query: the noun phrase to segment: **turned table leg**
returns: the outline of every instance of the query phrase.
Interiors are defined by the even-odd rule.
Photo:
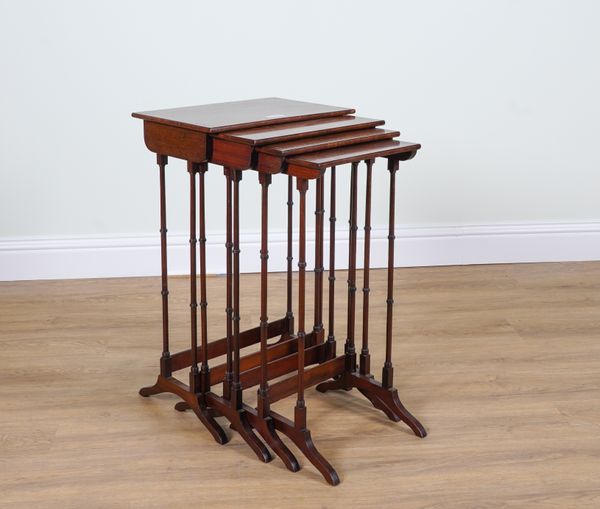
[[[336,347],[334,327],[335,311],[335,252],[336,194],[336,167],[331,167],[330,188],[330,202],[329,206],[330,210],[329,225],[330,223],[329,248],[329,273],[328,280],[329,284],[328,291],[328,331],[326,355],[328,359],[334,358],[336,354]]]
[[[242,171],[234,170],[231,175],[233,182],[233,288],[233,374],[231,387],[230,410],[227,416],[231,423],[231,427],[236,430],[251,448],[259,459],[264,462],[272,461],[272,457],[263,443],[254,433],[243,407],[242,387],[240,379],[240,263],[239,218],[240,214],[239,197],[239,184],[242,178]]]
[[[233,377],[233,334],[232,329],[233,319],[232,296],[232,258],[233,254],[232,227],[232,171],[225,167],[224,171],[226,182],[226,241],[225,245],[226,251],[226,307],[225,311],[226,317],[226,340],[227,344],[226,363],[226,369],[223,384],[223,396],[226,400],[231,398],[231,385]]]
[[[297,188],[299,192],[299,260],[298,309],[297,384],[297,399],[294,411],[294,420],[292,421],[274,412],[271,413],[276,429],[288,436],[307,458],[321,473],[328,483],[336,486],[340,481],[337,472],[320,453],[314,444],[309,430],[306,425],[307,421],[306,407],[304,397],[305,349],[305,282],[306,276],[305,272],[306,266],[306,193],[308,189],[308,180],[303,178],[297,178]]]
[[[323,339],[323,273],[324,269],[323,264],[323,248],[324,226],[323,222],[324,216],[324,176],[322,175],[316,181],[315,220],[315,249],[314,290],[314,319],[313,330],[315,339],[314,343],[321,343]]]
[[[287,269],[286,292],[286,318],[288,321],[288,334],[290,335],[294,333],[294,317],[292,307],[292,295],[293,247],[293,177],[288,175],[287,217]]]
[[[268,326],[268,318],[267,313],[268,299],[268,187],[271,182],[271,174],[259,173],[259,182],[261,186],[261,247],[260,251],[261,267],[260,302],[260,385],[258,390],[256,416],[249,417],[253,426],[272,449],[282,460],[288,469],[296,473],[300,468],[299,463],[287,446],[282,442],[277,433],[270,414],[268,372],[267,368],[268,362],[267,354]]]
[[[197,324],[197,258],[196,247],[197,243],[196,206],[197,199],[196,194],[196,176],[201,170],[202,163],[188,162],[188,171],[190,175],[190,236],[189,240],[190,250],[190,298],[191,350],[191,362],[189,378],[189,391],[196,396],[196,404],[191,404],[191,408],[202,423],[206,426],[217,442],[222,444],[227,442],[228,438],[204,403],[203,398],[203,390],[198,365]],[[207,369],[207,350],[203,343],[203,363]],[[203,282],[203,299],[206,300],[205,277],[200,276]],[[204,212],[201,207],[200,222],[204,224]],[[206,315],[204,312],[203,317],[206,326]],[[202,185],[201,194],[205,191]],[[204,198],[200,204],[204,206]],[[206,341],[206,336],[204,332],[204,341]],[[201,273],[206,270],[201,268]]]
[[[160,236],[161,240],[160,244],[161,256],[161,290],[162,312],[162,354],[160,360],[160,377],[168,378],[172,375],[169,344],[168,294],[169,296],[168,285],[167,244],[166,200],[165,171],[165,167],[168,162],[168,157],[157,153],[157,163],[159,167],[160,207]],[[157,382],[154,386],[145,387],[140,389],[139,394],[145,397],[164,392]]]
[[[362,375],[366,375],[370,374],[370,357],[368,341],[369,296],[370,290],[369,284],[370,256],[371,212],[371,194],[372,170],[373,160],[366,161],[367,168],[365,198],[365,215],[364,238],[364,265],[363,272],[364,276],[363,289],[363,312],[362,335],[362,346],[360,356],[360,366],[359,371]]]
[[[355,387],[377,408],[383,411],[393,421],[404,421],[418,437],[426,437],[426,431],[422,425],[401,403],[397,391],[393,386],[392,346],[394,261],[395,219],[395,176],[399,165],[398,160],[388,159],[388,167],[390,174],[390,192],[389,215],[386,316],[386,351],[381,383],[375,380],[370,373],[368,342],[369,271],[370,257],[370,220],[372,161],[367,160],[367,177],[365,227],[365,273],[363,309],[363,340],[361,352],[361,363],[358,373],[356,367],[354,345],[354,305],[356,258],[356,177],[354,171],[357,165],[353,164],[351,182],[349,270],[348,283],[349,288],[348,305],[348,338],[346,342],[346,363],[344,372],[337,378],[317,385],[316,390],[320,392],[339,389],[350,390]]]

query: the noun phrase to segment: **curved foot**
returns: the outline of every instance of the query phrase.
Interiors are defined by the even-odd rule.
[[[318,392],[324,393],[330,390],[338,390],[342,389],[346,391],[350,391],[352,387],[347,385],[343,377],[339,377],[334,379],[320,383],[315,388]]]
[[[296,438],[291,438],[294,442],[307,458],[319,471],[330,485],[334,486],[339,484],[340,480],[338,474],[328,461],[320,454],[313,442],[309,430],[306,429],[299,432]]]
[[[229,438],[221,427],[210,413],[207,408],[203,407],[197,406],[190,406],[198,418],[204,425],[212,435],[216,442],[222,445],[226,444],[229,440]]]
[[[400,422],[401,418],[379,398],[375,395],[364,389],[358,388],[359,392],[360,392],[372,403],[375,408],[380,410],[384,412],[389,419],[395,422]]]
[[[184,401],[180,401],[175,404],[174,409],[180,412],[184,412],[191,409],[191,407],[188,403]]]
[[[399,398],[397,389],[393,388],[385,388],[370,375],[363,375],[356,373],[352,373],[346,381],[343,375],[339,380],[335,380],[331,382],[326,382],[322,391],[335,388],[355,387],[372,403],[374,407],[384,412],[389,419],[395,422],[403,421],[409,426],[416,436],[423,438],[427,436],[427,432],[421,423],[404,407]],[[340,382],[344,379],[344,383]]]
[[[293,422],[279,414],[271,411],[271,415],[276,429],[280,431],[290,438],[294,443],[303,453],[306,457],[322,475],[329,484],[333,486],[338,485],[340,481],[338,474],[328,461],[320,454],[313,442],[309,430],[305,428],[301,429],[296,428]]]
[[[156,383],[152,386],[144,387],[139,390],[139,394],[144,397],[149,397],[149,396],[167,392],[167,390],[161,387],[160,381],[160,377],[159,376]]]
[[[276,432],[274,424],[271,418],[262,419],[257,416],[253,416],[252,420],[252,424],[269,446],[282,461],[288,470],[295,472],[300,471],[300,465],[296,458],[286,445],[282,441]]]
[[[416,436],[423,438],[427,436],[426,430],[416,417],[415,417],[404,407],[399,398],[397,390],[389,390],[390,397],[390,401],[393,406],[394,412],[400,419],[409,426]]]
[[[400,400],[396,389],[382,389],[376,392],[371,391],[363,388],[357,388],[372,403],[374,407],[384,412],[389,419],[395,422],[401,421],[409,426],[416,436],[423,438],[427,436],[427,432],[423,426],[404,406]]]
[[[240,435],[246,442],[254,452],[260,461],[266,463],[270,462],[273,458],[268,450],[261,440],[256,436],[251,427],[244,412],[241,411],[236,414],[238,418],[234,418],[235,423],[232,420],[230,427],[239,433]]]

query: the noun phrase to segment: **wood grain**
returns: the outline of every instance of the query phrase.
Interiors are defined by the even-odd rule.
[[[430,435],[421,441],[402,425],[392,423],[357,392],[305,393],[310,405],[309,425],[322,453],[334,463],[344,482],[332,489],[299,453],[302,471],[292,474],[278,461],[262,465],[236,434],[228,445],[218,446],[193,414],[174,412],[175,396],[138,397],[137,388],[154,380],[161,343],[160,278],[148,278],[0,283],[0,507],[25,508],[123,507],[127,508],[200,507],[405,508],[596,508],[600,501],[600,262],[396,269],[395,277],[396,319],[394,323],[396,384],[405,403],[425,423]],[[377,374],[383,361],[385,326],[385,270],[370,270],[370,344],[372,369]],[[172,351],[188,348],[188,279],[176,277],[169,279]],[[242,275],[241,329],[259,325],[259,275]],[[224,277],[208,277],[209,338],[223,337]],[[286,274],[270,275],[269,315],[284,316],[286,309]],[[343,331],[346,301],[341,283],[336,290],[337,331]],[[276,402],[273,410],[291,417],[294,397]],[[346,274],[339,270],[338,281],[345,281]],[[312,277],[307,278],[307,293],[312,288]]]
[[[277,173],[282,170],[285,157],[289,157],[293,155],[314,152],[387,139],[391,139],[401,134],[397,131],[375,128],[356,130],[355,131],[345,132],[322,136],[305,138],[286,142],[263,146],[257,148],[258,155],[258,159],[256,167],[257,171],[263,171],[271,173]]]
[[[204,162],[207,158],[207,136],[203,133],[187,129],[173,127],[168,125],[160,124],[148,121],[144,121],[144,138],[146,146],[149,150],[157,154],[174,157],[194,162]]]
[[[339,107],[280,98],[271,97],[266,98],[191,106],[132,113],[133,117],[158,123],[205,132],[216,133],[234,129],[273,124],[317,118],[342,115],[355,112],[353,108]]]
[[[287,141],[354,130],[371,128],[385,124],[384,120],[350,116],[340,116],[332,118],[323,118],[268,126],[221,133],[217,137],[222,139],[256,146],[260,146]]]
[[[317,169],[323,169],[331,166],[380,157],[385,157],[405,153],[417,152],[422,145],[410,142],[397,140],[386,140],[337,148],[335,149],[309,153],[292,157],[288,159],[288,166],[300,166]]]

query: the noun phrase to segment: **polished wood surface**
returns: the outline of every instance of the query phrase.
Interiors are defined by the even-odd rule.
[[[221,139],[258,146],[321,135],[367,128],[383,125],[386,121],[382,120],[351,116],[338,116],[340,117],[310,120],[299,122],[295,122],[222,133],[216,136]]]
[[[198,131],[161,124],[149,121],[144,121],[144,140],[147,148],[151,151],[157,154],[174,157],[198,163],[206,161],[208,154],[208,142],[207,135]]]
[[[264,168],[253,164],[256,149],[261,146],[269,146],[270,144],[293,140],[313,139],[331,134],[360,129],[372,128],[383,124],[384,120],[379,120],[349,116],[338,117],[288,123],[239,131],[233,131],[217,135],[212,141],[213,150],[212,151],[211,162],[236,169],[243,170],[253,167],[261,172]],[[276,173],[280,171],[281,163],[272,171],[268,170],[267,173]]]
[[[160,278],[148,278],[0,283],[0,508],[189,507],[191,501],[211,507],[392,508],[598,507],[600,487],[600,406],[600,262],[567,263],[396,269],[394,282],[399,313],[394,320],[396,384],[406,402],[427,424],[430,434],[423,442],[376,411],[358,392],[332,392],[322,395],[308,388],[305,398],[310,402],[309,425],[319,441],[319,449],[336,464],[344,482],[334,489],[324,483],[315,468],[301,455],[302,470],[291,475],[280,461],[261,466],[239,435],[226,430],[232,441],[225,447],[218,447],[193,415],[174,412],[172,406],[179,398],[166,394],[143,400],[135,391],[156,373],[156,353],[162,343]],[[373,364],[381,365],[384,355],[386,270],[370,270],[370,349]],[[172,351],[189,347],[189,284],[187,278],[169,277]],[[241,326],[244,330],[258,325],[259,275],[242,275]],[[222,334],[221,317],[226,301],[222,277],[208,276],[210,336]],[[269,275],[269,314],[276,317],[286,314],[286,274]],[[343,284],[336,285],[337,328],[343,332],[347,289]],[[292,418],[290,399],[274,403],[274,410]],[[344,271],[336,271],[340,284],[348,277]],[[313,278],[305,280],[310,293]]]
[[[260,153],[266,153],[284,157],[311,152],[314,152],[351,145],[376,141],[393,138],[400,135],[400,131],[389,130],[378,128],[369,128],[315,137],[309,137],[296,140],[272,144],[258,147],[257,150]]]
[[[393,138],[401,134],[397,131],[375,128],[370,128],[315,137],[311,137],[280,143],[262,146],[257,148],[258,155],[257,170],[272,173],[276,173],[282,170],[283,165],[285,158],[299,154],[322,151],[352,145],[372,142]]]
[[[261,104],[262,111],[246,117],[246,123],[261,122],[266,118],[295,120],[287,123],[234,130],[229,133],[205,133],[144,119],[146,144],[152,151],[163,150],[157,159],[161,174],[161,238],[163,318],[163,349],[156,381],[139,389],[142,398],[170,393],[182,398],[174,407],[179,411],[192,410],[217,443],[222,445],[231,440],[215,417],[224,417],[260,460],[268,464],[274,457],[271,452],[280,458],[288,470],[296,473],[301,467],[295,456],[279,437],[281,432],[291,440],[330,485],[337,486],[342,480],[333,465],[318,449],[307,423],[308,409],[305,400],[305,389],[315,385],[318,392],[356,389],[393,422],[405,422],[420,439],[428,434],[420,421],[405,408],[393,383],[393,370],[391,362],[391,294],[388,290],[387,307],[386,357],[381,382],[369,372],[365,372],[365,359],[361,357],[361,372],[357,373],[354,335],[356,330],[357,204],[359,160],[352,160],[351,206],[348,291],[348,332],[343,355],[334,356],[335,343],[324,344],[323,304],[324,198],[324,165],[316,169],[315,212],[314,319],[311,331],[306,324],[306,201],[310,180],[288,166],[288,174],[295,177],[299,199],[298,218],[298,299],[297,330],[291,328],[278,338],[277,343],[291,343],[295,351],[274,353],[274,344],[269,345],[268,292],[268,190],[274,171],[260,171],[254,147],[304,138],[377,127],[385,121],[344,115],[327,118],[295,119],[293,114],[262,115],[266,107]],[[168,291],[164,283],[166,252],[164,238],[165,229],[164,166],[170,154],[186,157],[190,181],[189,189],[190,321],[190,349],[173,355],[181,355],[189,366],[189,384],[174,376],[174,364],[170,352],[167,309]],[[211,373],[207,324],[207,310],[205,234],[205,174],[208,165],[204,158],[223,166],[227,185],[226,228],[227,288],[228,298],[225,316],[227,361],[217,366],[222,372],[222,381]],[[259,170],[258,179],[261,186],[261,281],[259,338],[260,342],[260,370],[252,368],[242,371],[241,364],[255,359],[242,351],[241,336],[246,332],[256,341],[255,328],[244,331],[240,328],[240,203],[239,184],[244,169]],[[390,191],[390,211],[394,206],[394,175],[401,153],[403,161],[412,158],[420,146],[403,144],[386,138],[387,144],[363,143],[361,137],[353,137],[351,147],[347,141],[337,148],[316,152],[321,156],[331,153],[342,162],[340,154],[362,154],[367,146],[370,151],[366,162],[369,174],[375,157],[387,156],[392,177]],[[296,393],[293,421],[271,409],[271,404]],[[237,103],[233,105],[216,105],[220,117],[249,115],[247,109]],[[245,403],[243,391],[259,383],[257,408]],[[388,288],[393,282],[393,250],[390,246],[388,273]],[[194,152],[196,144],[190,134],[199,136],[199,152]],[[285,317],[288,327],[292,327],[291,315],[288,321],[288,310]],[[206,112],[206,107],[193,107],[184,111],[201,109]],[[222,393],[212,389],[222,383]],[[309,108],[302,106],[304,113],[310,115]],[[272,380],[285,375],[290,377],[277,381]],[[198,275],[200,279],[200,294],[198,298]],[[310,153],[305,156],[313,165]]]
[[[384,157],[407,153],[413,153],[420,149],[421,145],[410,142],[394,140],[387,140],[345,147],[295,156],[288,159],[288,165],[303,166],[309,168],[322,169],[347,163],[370,159],[377,157]]]
[[[158,123],[205,132],[216,133],[243,127],[247,128],[255,126],[275,124],[292,121],[349,114],[355,112],[353,108],[331,106],[314,103],[272,97],[266,98],[210,104],[132,113],[133,117]]]

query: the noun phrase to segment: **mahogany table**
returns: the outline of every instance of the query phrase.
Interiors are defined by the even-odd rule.
[[[427,435],[421,423],[403,406],[393,385],[392,343],[395,206],[395,177],[400,162],[413,158],[421,145],[395,139],[400,132],[381,128],[385,121],[353,116],[354,109],[273,98],[152,111],[132,114],[144,121],[144,138],[147,148],[156,154],[159,167],[163,346],[157,383],[139,390],[142,397],[169,391],[183,399],[174,407],[181,412],[191,408],[219,444],[225,444],[229,438],[215,418],[223,415],[263,462],[272,460],[269,448],[294,472],[300,469],[298,461],[277,433],[286,434],[331,485],[339,484],[339,475],[315,447],[307,423],[305,389],[316,384],[317,391],[357,389],[392,420],[405,422],[419,438]],[[186,160],[190,179],[190,282],[191,348],[173,354],[169,348],[169,332],[165,168],[169,156]],[[372,185],[373,164],[377,157],[387,157],[389,174],[389,212],[386,347],[381,383],[371,374],[369,344],[369,282]],[[209,162],[224,167],[226,202],[226,308],[224,316],[224,337],[214,340],[208,338],[207,326],[205,173]],[[240,185],[244,170],[256,170],[261,190],[261,277],[259,326],[240,331]],[[267,318],[268,274],[268,191],[273,175],[287,176],[287,302],[285,315],[273,321]],[[350,213],[347,324],[343,354],[337,354],[334,309],[336,209],[336,167],[350,163]],[[362,308],[363,317],[361,349],[357,360],[355,341],[357,248],[358,174],[360,162],[365,162],[364,274]],[[311,180],[316,182],[314,296],[314,316],[311,330],[307,330],[305,313],[306,251],[306,197]],[[293,317],[292,304],[293,179],[299,195],[298,317]],[[330,176],[328,308],[327,338],[323,321],[324,295],[324,180],[327,172]],[[296,394],[293,420],[271,410],[272,403]],[[243,390],[259,385],[256,408],[244,403]],[[190,367],[188,385],[174,377],[173,373]],[[242,355],[244,348],[259,343],[260,351]],[[209,361],[225,354],[225,363],[209,367]],[[200,342],[198,346],[198,306],[200,310]],[[274,344],[268,344],[269,338],[279,338]],[[272,384],[270,380],[290,375]],[[198,302],[198,278],[200,283],[200,298]]]

